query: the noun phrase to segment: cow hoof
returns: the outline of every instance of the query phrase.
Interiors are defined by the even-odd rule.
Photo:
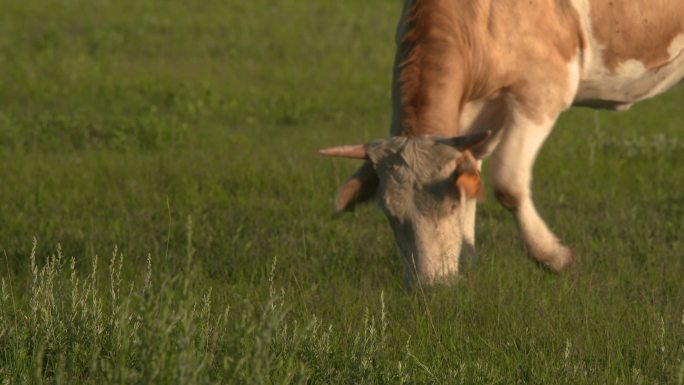
[[[549,269],[556,272],[560,272],[565,271],[571,268],[573,264],[574,260],[573,253],[571,249],[563,245],[559,245],[554,258],[550,261],[545,264]]]

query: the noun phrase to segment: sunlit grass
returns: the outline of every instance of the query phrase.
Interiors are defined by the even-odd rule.
[[[620,114],[579,109],[565,113],[539,156],[533,188],[538,209],[549,224],[577,253],[578,266],[566,275],[549,274],[527,258],[511,217],[491,196],[478,207],[478,265],[452,286],[406,292],[402,283],[402,265],[383,214],[368,206],[341,217],[332,216],[332,199],[339,184],[359,165],[353,161],[318,158],[318,147],[369,140],[387,135],[390,109],[389,92],[395,24],[400,5],[392,1],[315,3],[297,0],[181,3],[173,2],[10,0],[0,3],[0,276],[2,287],[0,314],[0,383],[281,383],[632,384],[684,384],[684,173],[683,87]]]

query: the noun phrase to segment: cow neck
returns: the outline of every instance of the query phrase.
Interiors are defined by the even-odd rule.
[[[476,6],[463,6],[455,7],[452,0],[417,0],[411,6],[405,20],[407,28],[401,43],[406,46],[406,53],[400,64],[399,85],[400,83],[402,126],[399,135],[412,136],[427,134],[450,135],[459,133],[458,124],[461,108],[474,86],[467,82],[473,82],[476,77],[469,64],[477,54],[478,46],[474,40],[476,36],[473,30],[473,20],[477,17]]]

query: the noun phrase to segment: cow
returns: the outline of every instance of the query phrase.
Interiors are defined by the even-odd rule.
[[[556,237],[535,209],[530,189],[534,159],[562,111],[577,106],[623,111],[634,103],[662,93],[684,78],[684,0],[406,0],[398,25],[392,85],[392,117],[389,138],[361,145],[336,146],[319,151],[324,155],[363,159],[361,167],[339,188],[335,201],[336,211],[349,211],[362,202],[375,200],[388,219],[404,262],[406,284],[447,282],[458,272],[460,255],[471,256],[475,251],[475,207],[482,188],[480,172],[482,160],[488,157],[493,191],[499,203],[513,213],[530,257],[552,271],[564,271],[573,264],[573,252]]]

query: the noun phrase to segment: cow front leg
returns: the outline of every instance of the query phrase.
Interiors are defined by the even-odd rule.
[[[462,268],[472,268],[476,263],[478,258],[475,243],[475,233],[476,217],[477,199],[470,199],[463,202],[464,207],[461,213],[462,219],[462,234],[463,244],[459,261]],[[480,171],[482,162],[477,160],[477,170]]]
[[[528,118],[522,113],[514,112],[508,126],[504,130],[502,139],[493,155],[491,168],[494,190],[498,201],[515,215],[521,234],[529,252],[534,259],[540,263],[555,271],[560,271],[571,265],[573,259],[571,250],[562,244],[550,230],[537,212],[532,200],[531,189],[532,173],[534,161],[539,150],[551,131],[557,117],[533,120]]]
[[[509,116],[509,110],[505,97],[499,97],[494,99],[471,102],[465,105],[461,116],[460,125],[466,133],[474,133],[488,130],[493,132],[492,136],[483,144],[471,149],[472,153],[477,160],[477,171],[481,170],[482,163],[481,159],[488,157],[497,146],[501,136],[501,132]],[[477,198],[464,201],[464,208],[461,214],[462,218],[462,228],[463,244],[461,253],[460,262],[463,267],[469,267],[477,263],[477,253],[475,243],[475,235]]]

